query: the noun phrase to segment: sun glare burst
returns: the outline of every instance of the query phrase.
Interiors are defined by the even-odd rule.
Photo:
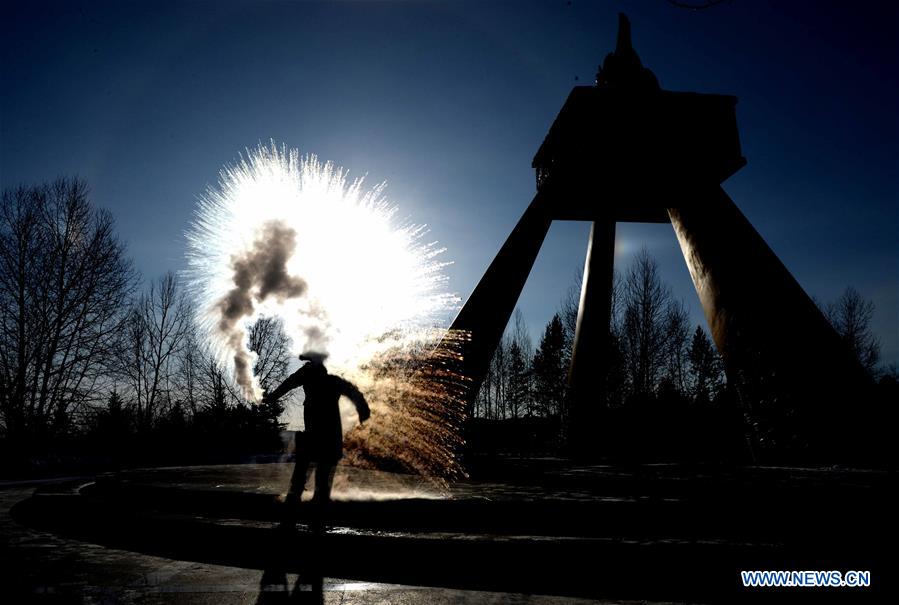
[[[433,328],[459,300],[445,291],[444,263],[437,260],[443,249],[425,239],[426,227],[397,219],[397,209],[384,198],[384,184],[366,188],[361,178],[350,181],[345,171],[312,155],[301,156],[298,151],[272,145],[251,150],[239,163],[222,170],[218,184],[209,188],[201,198],[195,219],[188,233],[188,286],[196,303],[203,338],[225,368],[231,370],[249,400],[258,400],[262,393],[252,371],[255,356],[247,347],[247,329],[262,316],[281,318],[295,354],[312,350],[328,354],[328,368],[353,376],[376,356],[407,341],[419,339],[422,332]]]

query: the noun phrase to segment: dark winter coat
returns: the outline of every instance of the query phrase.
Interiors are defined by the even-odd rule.
[[[341,396],[345,396],[355,405],[361,421],[365,421],[370,415],[370,409],[362,393],[351,383],[337,376],[329,374],[322,364],[309,362],[291,375],[273,392],[266,396],[266,400],[276,400],[291,390],[302,386],[305,392],[304,411],[305,434],[297,440],[298,456],[304,455],[314,462],[334,464],[343,456],[343,436],[339,400]]]

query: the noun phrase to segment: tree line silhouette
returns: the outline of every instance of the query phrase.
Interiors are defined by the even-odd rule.
[[[43,465],[65,466],[66,459],[112,464],[214,460],[281,451],[282,404],[255,405],[246,401],[230,375],[201,344],[191,304],[173,272],[143,284],[116,233],[112,215],[91,205],[85,181],[60,178],[52,183],[3,190],[0,210],[0,470],[25,473]],[[752,459],[760,445],[755,417],[728,388],[721,358],[702,326],[691,326],[685,309],[661,278],[656,261],[643,249],[623,276],[615,275],[609,345],[611,364],[597,396],[602,415],[595,429],[597,453],[633,460],[667,458]],[[534,344],[518,310],[493,358],[474,406],[467,436],[472,450],[560,451],[564,446],[568,414],[567,373],[577,321],[579,278]],[[871,329],[874,306],[849,287],[838,300],[821,308],[870,374],[879,378],[883,402],[897,401],[896,370],[879,368],[879,344]],[[250,330],[250,348],[258,354],[254,370],[265,390],[285,379],[290,362],[288,338],[277,318],[262,318]]]
[[[612,406],[624,404],[633,397],[673,390],[694,402],[709,402],[719,396],[725,385],[723,364],[710,338],[700,325],[691,330],[687,312],[683,304],[672,297],[671,290],[660,279],[657,261],[644,249],[637,256],[624,278],[616,274],[613,290],[613,320],[610,328],[614,362],[605,403]],[[561,302],[560,308],[547,323],[536,348],[532,345],[519,309],[513,315],[513,328],[504,337],[493,358],[475,407],[475,416],[490,419],[536,416],[561,417],[566,413],[567,375],[577,322],[580,276]]]
[[[91,205],[85,181],[60,178],[53,183],[4,189],[0,203],[0,445],[4,467],[11,472],[33,470],[43,465],[64,466],[67,459],[112,464],[215,459],[243,454],[281,451],[280,404],[250,405],[230,376],[200,344],[191,304],[173,272],[143,285],[116,233],[112,215]],[[254,370],[265,389],[287,376],[290,344],[279,320],[264,317],[252,327],[249,343],[258,356]]]
[[[609,351],[610,366],[592,404],[601,408],[600,421],[594,430],[596,454],[627,460],[715,460],[752,461],[777,459],[777,444],[767,443],[760,435],[769,419],[758,416],[727,384],[724,363],[703,325],[691,326],[686,309],[662,280],[656,260],[644,249],[639,252],[623,276],[616,272],[613,283]],[[581,278],[579,274],[554,315],[547,323],[535,348],[518,309],[493,357],[472,411],[476,422],[469,439],[479,450],[563,451],[569,410],[567,376],[577,321]],[[896,368],[879,368],[880,344],[871,327],[874,305],[849,286],[836,301],[821,306],[822,311],[872,377],[879,380],[878,397],[887,404],[897,393]],[[851,413],[852,402],[847,402],[847,413]]]

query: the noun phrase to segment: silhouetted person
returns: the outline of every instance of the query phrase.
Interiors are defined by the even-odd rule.
[[[305,433],[297,433],[295,465],[287,500],[299,500],[303,492],[311,463],[315,463],[315,487],[313,502],[323,504],[329,500],[335,468],[343,453],[343,435],[339,402],[340,396],[346,396],[356,407],[361,423],[370,418],[370,409],[362,393],[351,383],[337,376],[329,374],[323,363],[324,356],[317,354],[307,353],[299,358],[308,362],[291,375],[273,391],[262,399],[266,402],[275,401],[292,389],[303,387],[305,393],[304,410]]]

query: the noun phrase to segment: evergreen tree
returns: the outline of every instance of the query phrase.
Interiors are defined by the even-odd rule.
[[[692,338],[691,344],[688,352],[688,356],[692,377],[692,393],[695,400],[709,402],[720,389],[723,383],[723,363],[712,342],[701,326],[697,326]]]
[[[564,329],[560,315],[556,313],[546,327],[534,357],[533,367],[534,387],[534,398],[536,410],[539,414],[546,416],[558,416],[561,412],[566,393],[567,381],[567,369],[564,363],[565,340]]]

